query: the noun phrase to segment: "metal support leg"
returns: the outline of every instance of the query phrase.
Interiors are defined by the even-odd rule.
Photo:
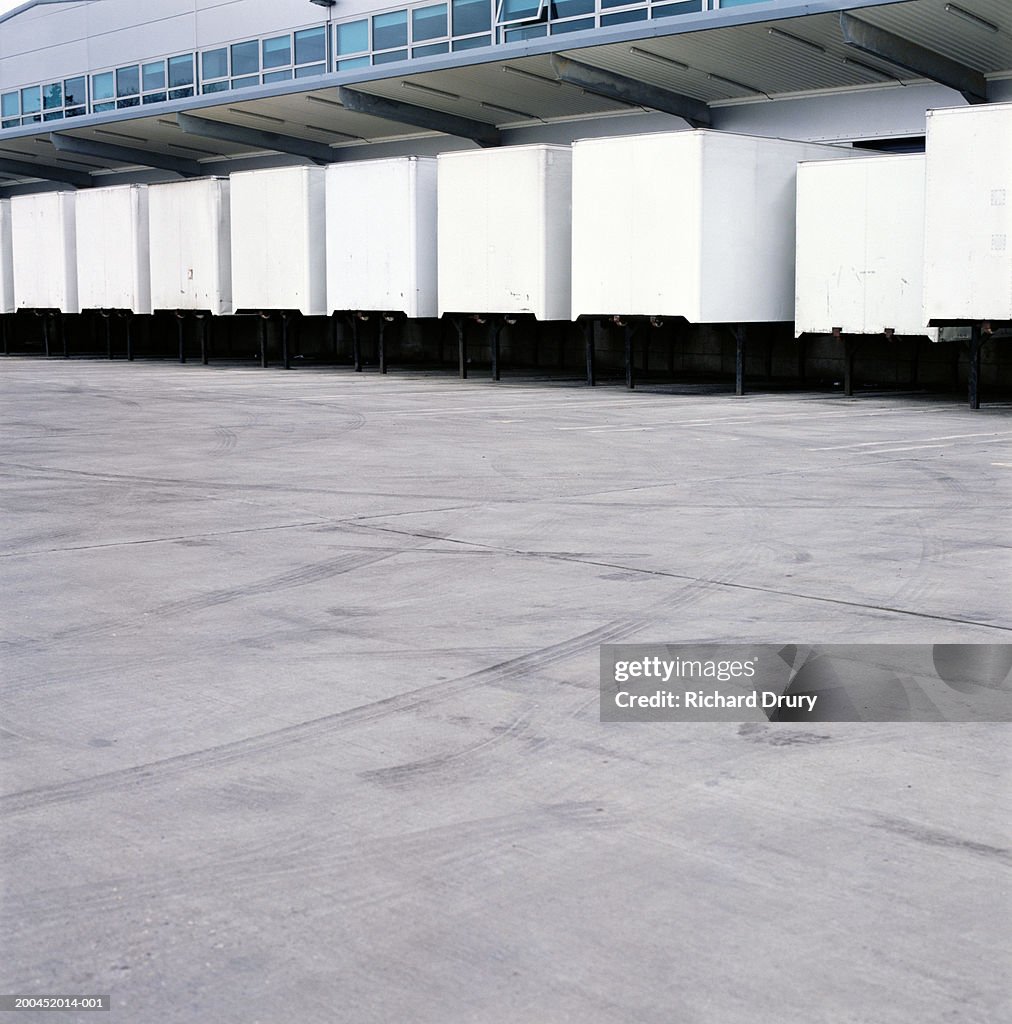
[[[854,369],[854,361],[856,349],[856,343],[855,339],[851,337],[844,338],[845,354],[844,393],[846,397],[853,397]]]
[[[339,347],[339,329],[339,318],[337,312],[330,317],[330,329],[332,356],[335,363],[337,363]]]
[[[355,372],[362,372],[361,342],[358,315],[353,313],[350,318],[350,324],[352,336],[353,360],[353,367]]]
[[[911,363],[911,384],[915,386],[919,385],[919,376],[921,345],[921,337],[915,337],[913,341],[913,349]]]
[[[631,390],[635,388],[635,376],[633,354],[633,340],[635,332],[635,326],[631,322],[624,325],[624,351],[626,382],[627,388]]]
[[[62,345],[63,358],[68,359],[69,355],[68,341],[67,337],[65,320],[62,312],[56,312],[55,318],[57,329]]]
[[[586,320],[583,325],[585,344],[587,384],[592,387],[596,385],[595,362],[594,327],[594,322],[591,320]]]
[[[111,323],[111,314],[103,311],[101,315],[105,321],[106,347],[107,359],[113,360],[113,349]]]
[[[800,382],[805,384],[806,380],[806,365],[807,343],[806,338],[802,336],[797,339],[797,375]]]
[[[128,313],[125,319],[126,341],[126,348],[127,360],[131,362],[134,361],[133,334],[133,317]]]
[[[203,366],[207,366],[209,361],[208,346],[208,317],[199,317],[198,320],[200,331],[201,361]]]
[[[736,325],[733,330],[736,342],[735,375],[735,394],[739,397],[744,396],[744,383],[745,369],[744,365],[746,338],[747,331],[745,325]]]
[[[268,348],[267,344],[268,324],[268,316],[261,312],[259,322],[259,328],[258,332],[259,336],[260,362],[261,368],[268,368]]]
[[[387,369],[385,343],[385,338],[386,318],[380,313],[379,320],[378,329],[377,350],[379,369],[380,374],[387,374]]]
[[[185,318],[183,314],[177,312],[176,316],[178,336],[178,358],[180,364],[186,364],[185,339]]]
[[[468,373],[466,343],[466,326],[464,321],[460,318],[455,318],[453,322],[455,327],[458,339],[458,357],[459,379],[467,379]]]
[[[500,373],[500,335],[503,328],[503,323],[497,318],[491,318],[488,324],[489,340],[491,356],[491,370],[493,382],[501,380]]]
[[[969,409],[974,410],[979,410],[980,406],[979,385],[980,381],[981,351],[984,342],[983,335],[980,325],[975,324],[971,329],[971,336],[969,352],[968,387]]]
[[[285,370],[290,370],[289,333],[289,315],[283,312],[281,317],[282,331],[282,365]]]
[[[51,353],[50,336],[50,327],[48,314],[42,314],[42,320],[44,347],[46,357],[50,357]]]
[[[3,352],[4,356],[9,356],[9,351],[8,322],[8,317],[4,316],[0,316],[0,336],[2,339]]]

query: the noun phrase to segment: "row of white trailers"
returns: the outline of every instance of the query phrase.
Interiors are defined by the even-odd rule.
[[[1012,103],[929,111],[925,155],[870,155],[853,149],[708,131],[688,131],[451,153],[434,158],[413,157],[252,171],[155,185],[131,185],[26,195],[0,201],[0,312],[28,309],[76,313],[85,310],[194,311],[212,315],[273,310],[319,315],[342,311],[398,312],[409,318],[471,315],[532,316],[539,320],[681,317],[694,324],[794,323],[795,334],[938,336],[939,325],[966,324],[989,330],[1012,320]]]

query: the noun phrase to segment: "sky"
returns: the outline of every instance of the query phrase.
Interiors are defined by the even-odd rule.
[[[6,13],[8,11],[21,4],[24,0],[0,0],[0,14]]]

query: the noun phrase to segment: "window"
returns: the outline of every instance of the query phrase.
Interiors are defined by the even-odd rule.
[[[405,46],[407,42],[407,10],[402,10],[373,16],[372,20],[373,28],[373,49],[378,51]]]
[[[652,17],[655,19],[686,14],[697,13],[701,13],[702,7],[700,0],[682,0],[682,2],[673,3],[655,6],[652,9]]]
[[[291,37],[287,35],[269,39],[265,39],[262,44],[264,68],[272,68],[285,67],[291,65]]]
[[[194,55],[186,54],[168,59],[169,99],[175,99],[193,96],[194,92]]]
[[[116,70],[116,93],[117,97],[133,96],[140,94],[140,85],[139,66],[135,65]]]
[[[23,115],[38,114],[41,110],[41,91],[39,86],[32,87],[21,89],[21,109]],[[28,119],[38,121],[38,117]]]
[[[64,81],[64,93],[68,116],[76,116],[85,113],[87,101],[87,88],[85,75]]]
[[[263,82],[266,84],[283,81],[291,80],[293,76],[291,68],[279,71],[270,72],[263,74]]]
[[[446,37],[448,33],[448,16],[447,5],[443,3],[432,7],[417,8],[412,11],[412,42],[415,43],[426,40],[437,39]]]
[[[46,110],[58,109],[63,107],[63,91],[61,83],[52,83],[42,87],[43,107]]]
[[[235,78],[239,76],[258,75],[260,70],[260,47],[258,41],[254,40],[231,45],[231,75]],[[268,41],[265,41],[265,52]]]
[[[617,24],[622,24],[646,20],[648,13],[644,8],[639,10],[629,10],[607,15],[602,15],[600,22],[602,27]]]
[[[164,61],[146,63],[142,67],[142,91],[146,93],[158,90],[164,90],[166,85],[166,73]]]
[[[226,47],[210,51],[206,51],[201,54],[201,73],[202,81],[206,81],[228,77],[228,56]]]
[[[369,24],[366,19],[353,22],[336,25],[336,51],[339,56],[362,53],[369,51]]]
[[[454,36],[463,36],[481,32],[489,32],[491,28],[491,9],[488,0],[452,0],[452,31]],[[455,45],[453,49],[465,48]],[[488,45],[484,42],[477,45]]]
[[[512,24],[520,22],[537,20],[541,17],[545,4],[545,0],[499,0],[497,20],[501,24]],[[623,3],[629,0],[622,0]]]
[[[549,5],[552,20],[559,20],[594,13],[595,5],[594,0],[552,0]],[[698,4],[698,0],[692,1]]]
[[[5,128],[11,128],[20,126],[20,97],[18,92],[11,92],[0,95],[0,127]]]
[[[325,63],[327,58],[326,49],[326,35],[324,27],[297,31],[294,35],[295,65],[302,65],[320,63]]]

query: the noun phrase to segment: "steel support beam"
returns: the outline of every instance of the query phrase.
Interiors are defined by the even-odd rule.
[[[178,112],[175,119],[183,133],[239,144],[258,150],[267,150],[306,158],[321,166],[339,160],[338,154],[327,145],[260,129],[214,120]]]
[[[81,138],[58,133],[51,133],[49,137],[56,150],[62,152],[174,172],[185,178],[200,177],[206,173],[197,161],[165,154],[151,153],[144,150]]]
[[[584,64],[558,54],[552,54],[552,64],[555,74],[562,82],[580,87],[590,93],[627,104],[646,107],[684,118],[695,128],[710,127],[711,115],[707,104],[699,100],[619,74]]]
[[[387,120],[449,135],[469,139],[482,147],[495,147],[501,144],[501,135],[494,126],[480,121],[366,93],[345,87],[339,87],[340,102],[349,110]]]
[[[91,187],[94,183],[90,174],[84,171],[67,169],[4,157],[0,155],[0,174],[18,178],[31,178],[58,182],[81,188]]]
[[[927,78],[960,92],[970,104],[988,103],[988,89],[985,77],[977,70],[893,33],[861,20],[845,12],[841,12],[840,19],[843,40],[847,45],[922,77]]]

